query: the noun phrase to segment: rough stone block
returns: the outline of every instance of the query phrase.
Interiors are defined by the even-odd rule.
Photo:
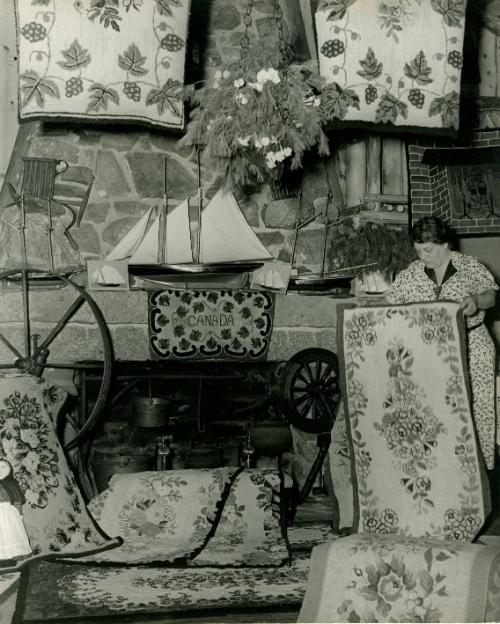
[[[96,170],[96,176],[95,187],[98,192],[105,192],[107,197],[123,197],[129,195],[131,191],[130,187],[120,166],[113,152],[109,150],[98,151],[97,157]]]
[[[146,325],[114,325],[110,327],[115,356],[116,360],[134,360],[143,361],[149,359],[148,330]]]
[[[289,199],[286,199],[271,201],[264,207],[263,214],[263,219],[264,223],[267,228],[275,228],[290,229],[294,228],[298,218],[298,202],[296,198]],[[306,215],[302,214],[301,219],[306,218]]]
[[[111,207],[110,203],[91,203],[93,204],[88,204],[85,210],[83,220],[95,223],[103,223],[107,220],[107,216]]]
[[[334,330],[336,326],[337,308],[339,304],[351,300],[336,298],[331,298],[322,296],[276,295],[274,323],[274,327],[293,327],[297,328],[310,327],[325,327]]]
[[[161,198],[164,194],[164,156],[161,154],[141,152],[134,152],[126,155],[138,195],[143,198],[148,197]],[[167,179],[168,195],[172,198],[183,199],[188,196],[196,193],[197,187],[196,180],[188,168],[170,157],[167,164]]]
[[[72,236],[77,242],[80,252],[85,252],[98,255],[101,253],[101,247],[99,237],[93,225],[89,223],[83,223],[77,228],[73,228],[71,231]]]

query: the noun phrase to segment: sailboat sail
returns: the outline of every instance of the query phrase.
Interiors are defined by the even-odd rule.
[[[152,207],[107,256],[105,260],[122,260],[127,259],[130,265],[154,265],[193,264],[193,257],[188,198],[175,207],[167,207],[166,218],[162,218],[158,209],[157,214],[152,222]],[[220,189],[202,211],[202,223],[200,237],[200,264],[221,263],[232,263],[271,259],[272,255],[263,245],[245,219],[232,193],[223,194]],[[164,241],[164,249],[158,254],[160,241]],[[160,223],[166,229],[160,233]]]
[[[147,231],[151,220],[154,208],[150,208],[115,247],[111,251],[106,257],[105,260],[109,261],[114,260],[124,260],[131,257],[142,242]]]
[[[271,255],[248,224],[241,211],[232,193],[224,193],[220,188],[202,212],[202,224],[200,242],[200,261],[205,263],[210,262],[228,262],[272,259]]]

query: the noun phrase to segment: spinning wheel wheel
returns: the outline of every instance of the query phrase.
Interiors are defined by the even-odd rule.
[[[103,316],[97,305],[84,289],[62,275],[48,274],[44,271],[32,269],[17,269],[0,272],[0,280],[6,280],[20,282],[22,293],[24,333],[24,349],[21,353],[4,334],[0,331],[0,340],[15,358],[11,363],[0,363],[0,369],[12,369],[39,377],[45,368],[82,370],[91,366],[95,370],[95,364],[87,365],[85,363],[71,362],[66,363],[49,361],[51,345],[82,306],[87,305],[94,317],[102,345],[103,360],[102,377],[96,402],[88,415],[83,415],[83,422],[78,423],[67,419],[76,432],[74,437],[64,445],[66,450],[72,449],[90,432],[105,404],[111,380],[112,356],[112,345],[107,326]],[[29,286],[30,281],[43,276],[53,281],[58,280],[76,291],[77,297],[62,315],[46,336],[42,336],[40,344],[36,343],[40,335],[31,333],[30,306]]]
[[[298,429],[307,433],[317,434],[318,453],[302,488],[292,506],[291,514],[292,520],[297,506],[306,500],[321,469],[328,452],[331,440],[330,433],[336,416],[340,398],[339,373],[339,365],[337,356],[333,352],[320,348],[310,348],[297,353],[287,362],[282,370],[280,380],[280,391],[282,408],[290,423]]]
[[[281,373],[279,387],[283,410],[290,423],[302,431],[309,433],[318,433],[330,432],[335,418],[336,408],[340,398],[339,377],[338,378],[339,366],[337,356],[329,350],[318,348],[311,348],[298,352],[286,363]]]

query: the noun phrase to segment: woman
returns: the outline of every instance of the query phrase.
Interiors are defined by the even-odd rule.
[[[442,300],[451,300],[459,302],[465,316],[467,335],[468,359],[472,398],[472,411],[481,449],[488,469],[494,468],[495,446],[495,349],[494,344],[484,324],[485,310],[495,305],[495,291],[498,287],[488,269],[476,259],[451,250],[452,235],[446,224],[437,217],[424,217],[414,224],[411,236],[415,249],[419,258],[398,274],[387,294],[388,303],[396,304]]]

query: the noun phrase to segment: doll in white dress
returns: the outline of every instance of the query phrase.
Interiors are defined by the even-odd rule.
[[[32,552],[27,534],[24,525],[22,517],[22,505],[24,502],[24,496],[13,474],[13,470],[11,464],[6,460],[0,460],[0,567],[4,567],[14,565],[16,559],[21,559],[28,555]]]

